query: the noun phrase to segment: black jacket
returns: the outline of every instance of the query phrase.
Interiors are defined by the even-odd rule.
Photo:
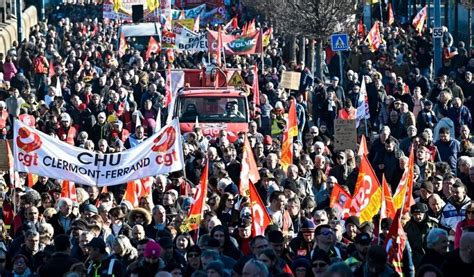
[[[68,272],[73,264],[80,262],[79,260],[65,253],[59,252],[53,254],[46,264],[39,268],[39,277],[59,276],[63,276],[67,272]]]

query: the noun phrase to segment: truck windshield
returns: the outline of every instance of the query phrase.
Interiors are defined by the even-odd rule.
[[[246,103],[244,97],[227,97],[217,96],[219,97],[211,96],[201,96],[197,97],[180,97],[177,105],[180,122],[195,122],[197,116],[199,121],[200,122],[248,122],[248,115]]]

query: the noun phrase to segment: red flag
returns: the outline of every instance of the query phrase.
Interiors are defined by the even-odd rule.
[[[50,78],[55,75],[54,65],[53,60],[50,60],[49,63],[49,78]]]
[[[288,115],[288,135],[290,138],[297,137],[298,135],[297,112],[296,114],[296,101],[293,97],[290,101],[290,105]]]
[[[148,197],[152,195],[152,189],[154,181],[155,180],[151,177],[148,177],[140,179],[140,182],[142,186],[140,192],[140,197]]]
[[[156,53],[160,51],[161,51],[161,49],[160,44],[152,37],[154,36],[150,36],[150,37],[147,50],[145,56],[145,60],[148,60],[151,56],[152,53]]]
[[[250,204],[252,215],[252,236],[254,237],[258,235],[264,235],[264,232],[267,227],[272,221],[267,211],[266,207],[263,203],[253,183],[251,182],[249,183],[250,193]]]
[[[240,195],[249,197],[249,182],[257,183],[260,178],[259,174],[254,155],[249,142],[247,135],[245,135],[244,139],[241,168],[240,179]]]
[[[415,201],[413,197],[414,168],[415,159],[414,154],[413,146],[412,144],[410,151],[408,163],[405,167],[405,170],[395,192],[393,198],[394,205],[397,210],[403,207],[402,213],[409,212],[411,206],[415,204]]]
[[[352,199],[352,196],[347,192],[338,184],[336,183],[333,188],[330,197],[330,207],[332,208],[336,208],[343,219],[347,218],[351,214],[349,213]]]
[[[390,2],[388,5],[388,24],[389,26],[393,24],[395,20],[394,18],[394,14],[392,9],[392,5]]]
[[[63,180],[62,185],[61,197],[63,197],[71,199],[73,202],[77,202],[77,197],[75,183],[67,180]]]
[[[382,204],[381,208],[380,217],[381,219],[385,218],[389,218],[393,219],[395,215],[396,211],[394,205],[390,189],[384,175],[383,174],[382,181]]]
[[[288,128],[286,128],[283,133],[283,141],[282,146],[280,163],[282,167],[282,169],[286,172],[287,168],[293,163],[293,154],[292,137],[290,137],[288,132]]]
[[[402,264],[403,254],[406,244],[406,234],[403,229],[401,222],[401,210],[399,209],[396,214],[391,226],[385,242],[385,246],[387,254],[387,262],[393,266],[396,272],[402,276],[403,274]]]
[[[358,152],[358,156],[367,155],[369,153],[368,149],[365,135],[362,135],[361,140],[359,146]]]
[[[191,206],[187,218],[183,222],[180,229],[183,233],[198,229],[202,218],[203,209],[207,194],[208,186],[208,177],[209,165],[208,160],[202,172],[199,186],[197,186],[197,191],[194,197],[194,201]]]
[[[260,106],[260,93],[259,89],[258,72],[258,67],[256,66],[254,66],[253,71],[253,79],[252,88],[253,96],[253,100],[256,106]]]
[[[166,69],[166,74],[165,93],[165,107],[169,107],[168,106],[172,101],[172,97],[171,78],[171,66],[168,66],[167,71]]]
[[[224,29],[226,32],[234,30],[238,28],[238,21],[237,17],[233,17],[224,27]]]
[[[218,28],[217,46],[216,53],[216,62],[219,66],[222,64],[221,59],[223,47],[223,43],[222,30],[220,25]]]
[[[126,41],[124,34],[124,32],[121,32],[120,36],[119,45],[118,53],[119,57],[122,57],[125,53],[128,47]]]
[[[363,155],[361,158],[361,163],[359,168],[359,172],[354,193],[351,204],[351,214],[359,216],[360,221],[361,223],[372,220],[370,219],[379,212],[381,204],[381,188],[378,180],[369,161],[368,162],[367,156]]]
[[[139,203],[139,194],[138,196],[139,183],[138,185],[139,180],[135,180],[133,181],[129,181],[127,184],[127,186],[126,191],[124,196],[124,200],[126,200],[134,207],[138,207]]]

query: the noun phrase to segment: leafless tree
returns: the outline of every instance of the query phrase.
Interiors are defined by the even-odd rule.
[[[261,14],[263,18],[272,24],[278,33],[293,36],[297,36],[309,38],[309,59],[314,62],[314,54],[316,53],[316,75],[321,77],[321,58],[322,42],[326,41],[332,33],[337,32],[344,31],[355,25],[355,15],[358,9],[359,4],[357,0],[242,0],[243,4]],[[312,69],[314,68],[312,62],[306,64]],[[316,51],[313,46],[316,44]],[[292,46],[296,49],[296,45]]]

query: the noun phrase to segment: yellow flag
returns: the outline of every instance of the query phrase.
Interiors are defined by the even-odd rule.
[[[158,0],[146,0],[147,8],[150,12],[152,12],[157,8],[159,8],[159,4],[160,5]]]
[[[122,0],[113,0],[113,10],[116,12],[120,11],[119,10],[122,6]]]

